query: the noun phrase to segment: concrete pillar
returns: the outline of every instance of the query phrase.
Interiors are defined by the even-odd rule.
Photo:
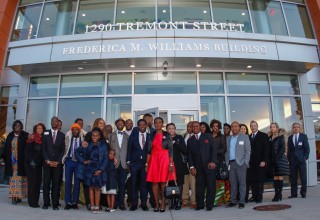
[[[69,18],[71,11],[72,13],[72,0],[67,0],[59,2],[57,18],[56,22],[55,35],[56,36],[66,35],[68,32],[69,24],[70,16]]]
[[[271,34],[271,29],[269,24],[268,15],[266,10],[267,6],[267,2],[264,0],[254,0],[252,4],[255,16],[252,18],[255,19],[256,27],[257,31],[255,32],[266,34]]]

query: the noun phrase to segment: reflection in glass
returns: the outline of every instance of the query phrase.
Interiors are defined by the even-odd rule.
[[[88,75],[70,75],[62,76],[61,81],[60,97],[61,96],[82,95],[102,95],[104,90],[104,74],[92,74]]]
[[[216,93],[224,93],[224,89],[222,73],[201,73],[203,72],[199,73],[200,89],[200,93],[205,93],[209,94]]]
[[[226,121],[225,114],[226,110],[225,109],[225,104],[224,97],[202,97],[200,98],[201,108],[201,121],[208,122],[209,124],[212,119],[216,119],[221,121],[222,123]]]
[[[246,124],[249,127],[251,121],[253,120],[257,121],[259,126],[259,130],[266,132],[269,131],[269,126],[271,122],[272,115],[271,110],[271,102],[270,97],[228,97],[229,113],[230,117],[230,122],[237,121],[240,123]]]
[[[47,76],[45,77],[34,77],[30,78],[29,93],[29,97],[38,97],[51,96],[55,96],[57,95],[58,81],[58,76]]]
[[[56,115],[56,99],[46,99],[44,100],[29,100],[27,106],[27,110],[26,125],[25,130],[30,133],[32,133],[32,129],[34,125],[40,122],[45,124],[47,128],[51,128],[51,118]]]
[[[255,30],[256,33],[270,34],[279,35],[288,35],[284,17],[280,3],[280,2],[265,0],[249,0],[250,6],[253,23]]]
[[[123,94],[131,94],[132,92],[132,74],[130,73],[109,73],[107,83],[108,81],[107,93],[108,95]]]
[[[116,23],[126,23],[133,22],[131,23],[140,22],[154,22],[155,20],[155,1],[143,0],[118,0],[117,3],[117,10]]]
[[[314,38],[311,22],[310,22],[307,10],[305,6],[293,4],[283,3],[283,5],[290,33],[291,36],[306,38]]]
[[[95,119],[98,118],[102,117],[102,106],[103,99],[101,98],[78,98],[73,99],[60,99],[59,102],[59,114],[58,112],[59,118],[63,121],[63,125],[62,132],[64,132],[68,131],[70,126],[74,121],[77,118],[82,118],[84,121],[84,125],[83,129],[87,131],[88,131],[92,130],[92,126]]]
[[[21,40],[34,39],[36,36],[37,29],[41,10],[42,6],[42,4],[38,4],[36,5],[28,6],[24,7],[20,7],[18,11],[14,27],[13,26],[12,40],[11,38],[12,41]]]
[[[157,16],[158,14],[158,23],[163,22],[170,22],[171,18],[170,20],[170,0],[158,0],[157,3],[158,1],[158,6],[157,10],[158,10]]]
[[[182,72],[157,72],[155,73],[136,73],[135,78],[135,94],[192,94],[197,92],[196,79],[196,75],[192,72],[180,73]]]
[[[217,23],[228,23],[243,24],[244,26],[243,30],[246,32],[252,32],[251,24],[249,15],[247,7],[246,0],[220,0],[218,1],[212,1],[212,6],[214,22]]]
[[[178,21],[191,22],[189,23],[198,22],[211,22],[211,12],[209,2],[208,0],[200,0],[196,1],[190,0],[187,1],[183,0],[172,0],[172,16],[173,22]]]
[[[290,131],[291,132],[292,125],[295,121],[296,122],[300,123],[302,126],[302,132],[303,130],[303,115],[302,111],[301,98],[299,97],[275,97],[273,98],[274,110],[274,120],[278,123],[280,127],[285,129],[289,135]]]
[[[311,96],[311,101],[314,102],[320,102],[320,84],[309,84],[309,88]]]
[[[316,138],[317,143],[318,141],[319,146],[317,144],[317,150],[318,148],[319,147],[319,154],[320,152],[320,104],[318,103],[316,104],[312,104],[313,118],[315,132]],[[320,161],[320,158],[316,158],[319,159]]]
[[[90,26],[93,25],[102,25],[113,24],[114,17],[114,13],[115,1],[113,0],[81,0],[80,3],[76,26],[75,29],[75,34],[78,34],[85,33],[86,29],[86,25]],[[109,30],[110,26],[108,29]]]
[[[19,86],[9,86],[7,87],[1,87],[0,104],[1,105],[12,105],[17,104],[17,100],[19,88]]]
[[[131,97],[120,97],[116,98],[108,98],[107,101],[107,118],[106,122],[107,124],[111,124],[113,125],[116,119],[117,119],[120,117],[124,119],[125,120],[130,119],[132,118],[131,109],[132,104]]]
[[[64,35],[68,35],[73,33],[73,29],[75,13],[77,2],[76,0],[63,0],[65,1],[54,2],[45,4],[44,7],[39,29],[38,36],[39,37],[59,36]]]
[[[247,73],[226,73],[227,86],[229,95],[230,94],[269,94],[269,86],[267,74]]]
[[[176,133],[182,135],[186,132],[186,128],[188,123],[195,120],[194,115],[189,114],[185,114],[181,113],[182,114],[171,114],[171,122],[175,124],[176,128]]]
[[[298,78],[296,75],[285,75],[275,74],[271,74],[271,82],[272,90],[273,94],[278,94],[295,95],[299,95],[300,93]]]
[[[6,136],[12,131],[12,125],[14,121],[15,119],[16,121],[16,106],[0,106],[0,143],[5,140]]]

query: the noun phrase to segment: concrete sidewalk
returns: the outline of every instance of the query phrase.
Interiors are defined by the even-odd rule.
[[[44,210],[40,208],[36,209],[28,207],[26,199],[21,203],[13,206],[8,198],[8,188],[0,188],[0,219],[7,220],[75,220],[101,219],[116,220],[166,220],[211,219],[220,220],[232,219],[236,220],[243,219],[268,220],[287,220],[320,220],[320,185],[317,186],[308,188],[307,198],[303,199],[299,197],[295,199],[287,199],[290,193],[289,189],[283,192],[283,200],[279,204],[287,204],[293,206],[290,209],[281,211],[266,212],[256,211],[252,209],[257,205],[254,203],[248,203],[244,209],[219,207],[215,208],[210,213],[204,210],[200,211],[195,211],[189,208],[184,208],[179,211],[170,211],[167,209],[165,213],[154,213],[151,208],[148,212],[144,212],[140,209],[134,212],[117,210],[112,213],[92,214],[87,211],[85,207],[81,207],[80,210],[71,210],[67,211],[63,210],[65,202],[61,201],[62,207],[59,211],[53,211],[52,209]],[[272,202],[273,192],[268,192],[264,194],[264,201],[261,205],[271,204],[278,204]],[[39,204],[42,205],[42,199]]]

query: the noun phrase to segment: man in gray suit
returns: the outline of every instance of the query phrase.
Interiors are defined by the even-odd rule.
[[[234,207],[237,202],[237,195],[239,190],[240,195],[239,208],[244,208],[246,189],[246,171],[249,166],[250,155],[251,151],[250,141],[248,135],[243,135],[245,134],[240,133],[240,127],[239,123],[235,121],[231,125],[232,135],[227,138],[227,150],[225,156],[226,163],[228,167],[229,171],[229,178],[231,186],[231,202],[226,207]]]
[[[117,162],[116,166],[118,183],[118,194],[117,203],[120,209],[122,210],[126,210],[124,203],[125,193],[125,187],[127,175],[127,169],[128,169],[126,161],[127,151],[127,147],[128,143],[129,135],[125,132],[123,130],[125,123],[125,121],[121,118],[120,118],[115,121],[115,124],[117,128],[117,130],[111,134],[109,138],[110,144],[110,148],[114,150],[115,152],[115,158]]]

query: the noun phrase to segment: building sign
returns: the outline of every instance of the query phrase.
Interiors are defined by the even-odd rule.
[[[86,29],[85,33],[99,32],[108,31],[122,31],[137,30],[135,31],[144,30],[176,30],[180,29],[184,30],[188,29],[195,30],[204,30],[221,31],[244,32],[244,24],[226,23],[202,22],[196,22],[192,23],[186,22],[158,22],[160,23],[152,22],[153,23],[145,22],[137,22],[133,23],[116,23],[115,25],[111,24],[105,24],[95,25],[97,24],[90,25],[86,25]]]

